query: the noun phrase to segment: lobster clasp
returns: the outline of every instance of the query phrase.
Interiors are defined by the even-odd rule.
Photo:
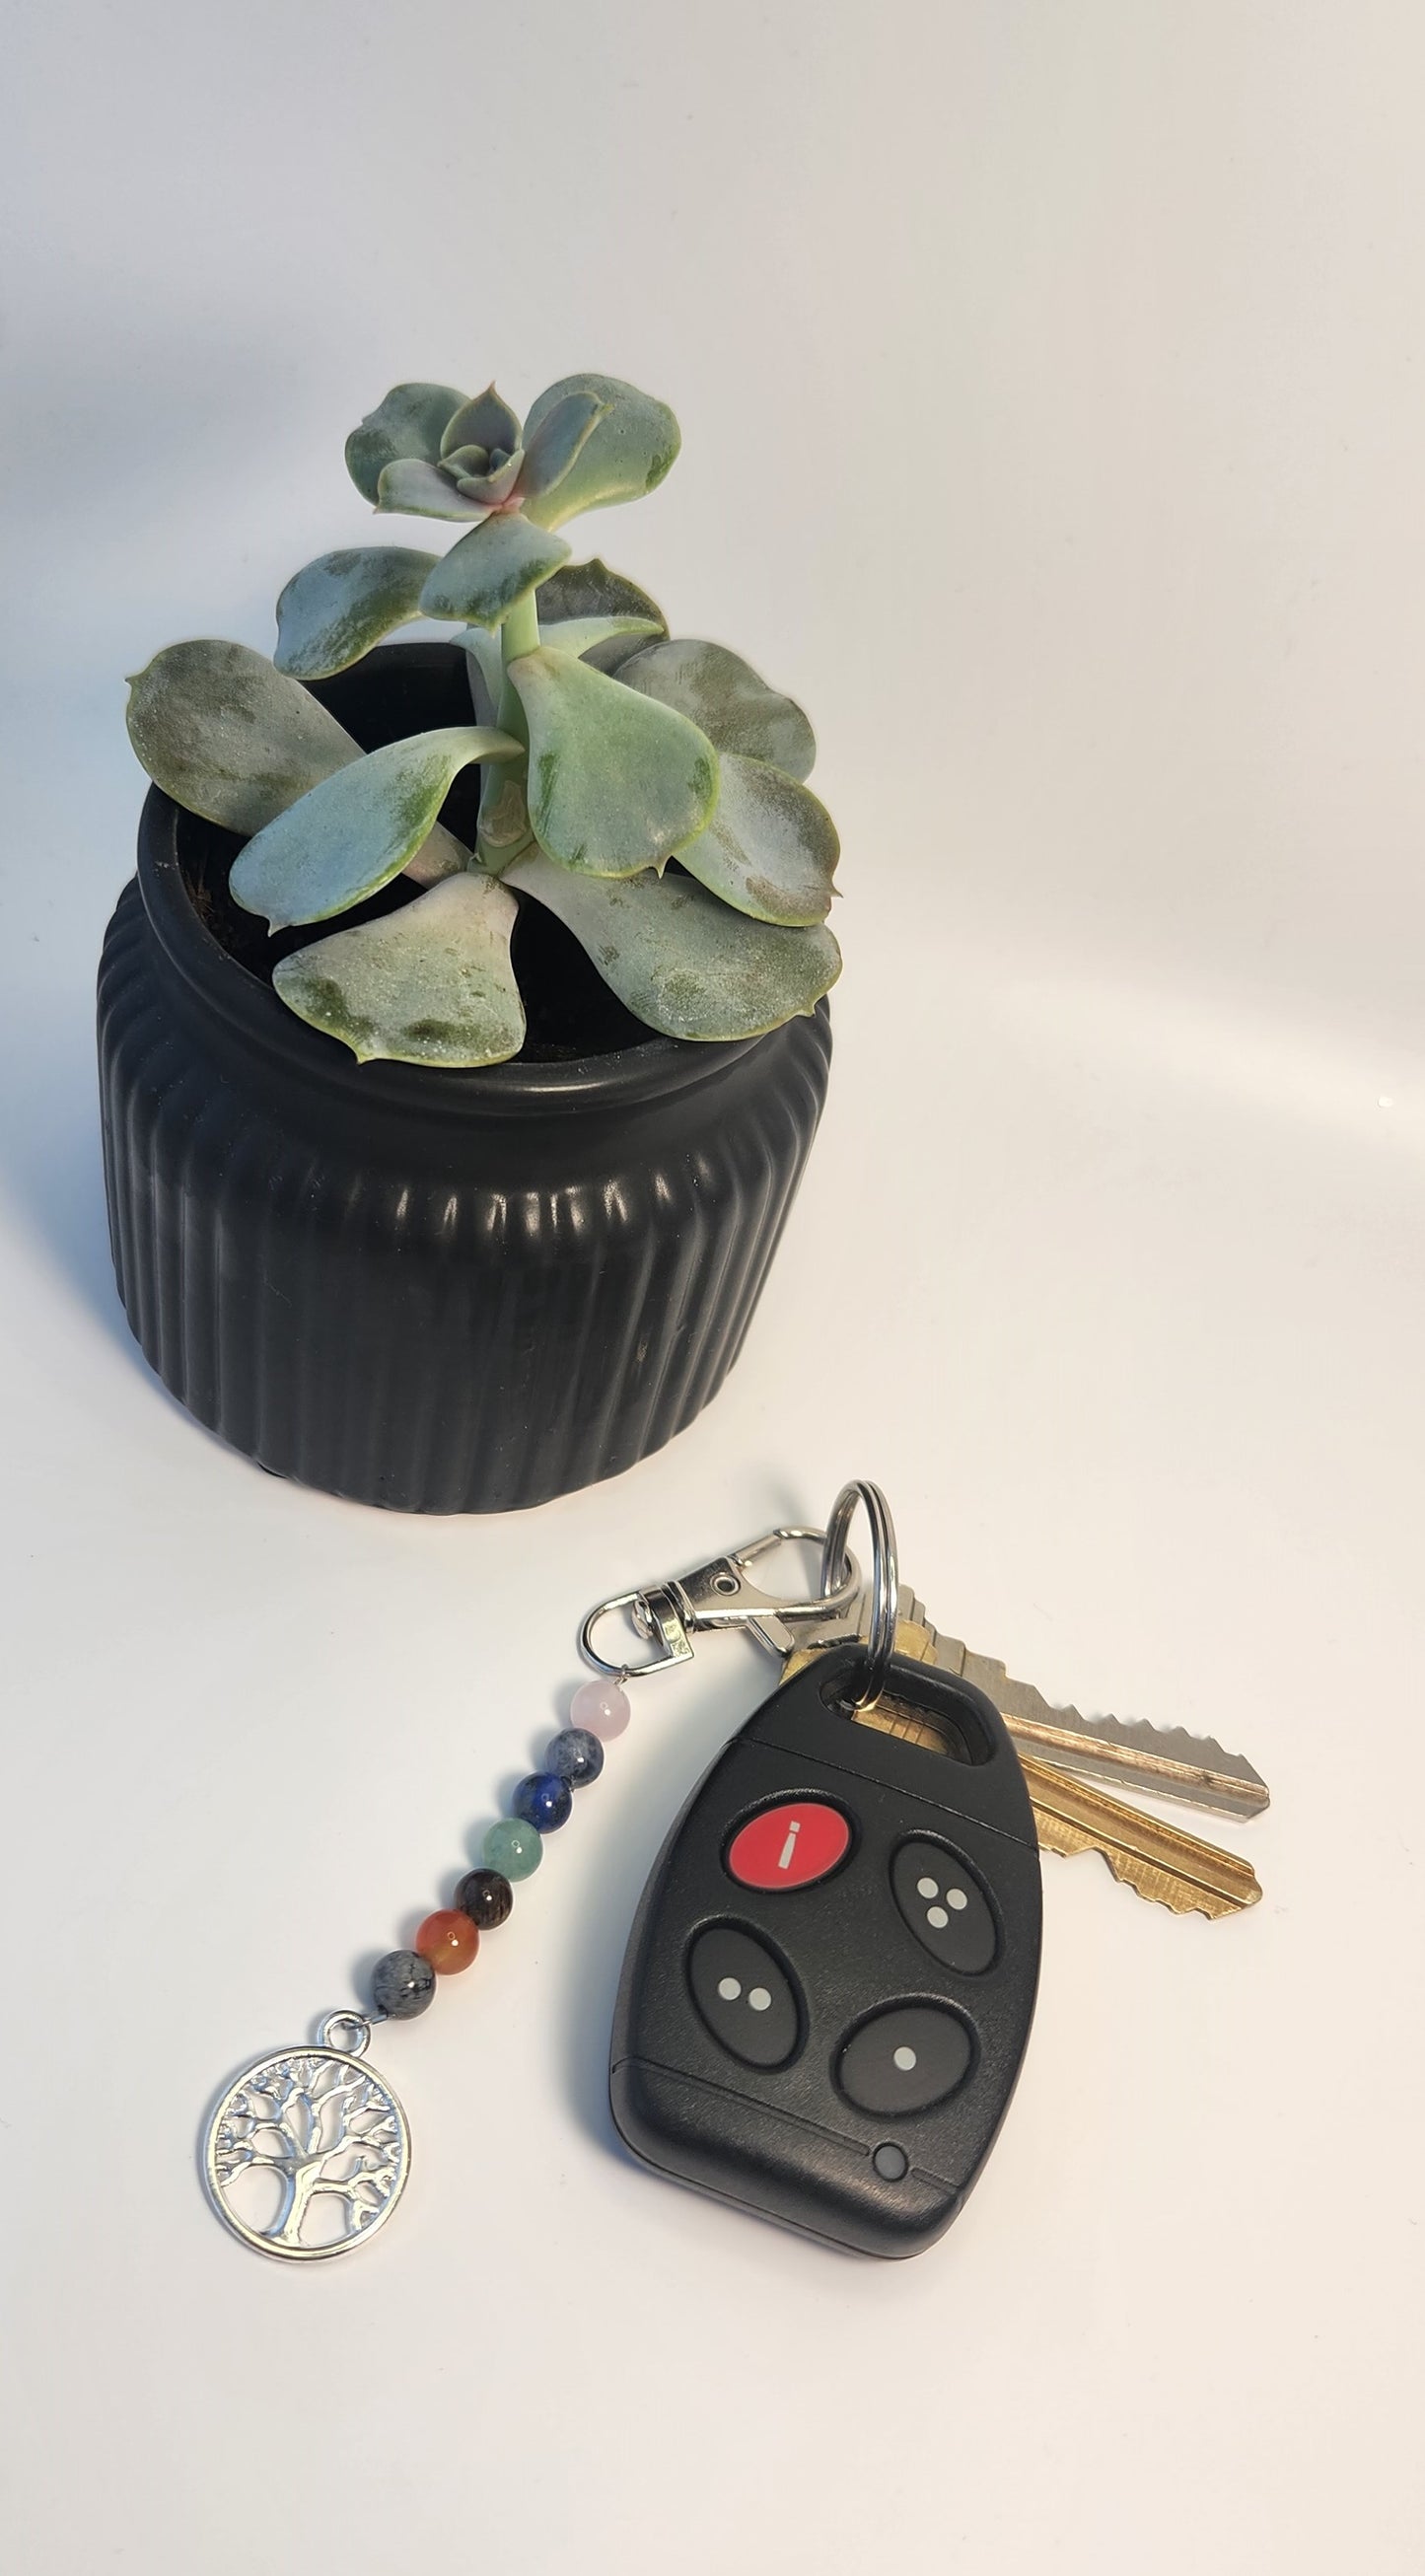
[[[771,1530],[678,1577],[613,1596],[597,1605],[582,1621],[579,1638],[581,1654],[596,1671],[620,1682],[684,1663],[692,1658],[695,1632],[746,1626],[770,1644],[761,1624],[766,1621],[796,1623],[843,1611],[860,1595],[861,1575],[854,1559],[848,1555],[834,1591],[807,1599],[777,1597],[764,1592],[749,1578],[748,1567],[781,1544],[800,1543],[822,1549],[822,1530],[783,1526]],[[638,1635],[655,1650],[636,1663],[610,1661],[595,1648],[594,1634],[602,1620],[622,1610]]]

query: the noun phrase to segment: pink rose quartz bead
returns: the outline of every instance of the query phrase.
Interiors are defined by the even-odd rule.
[[[627,1727],[631,1713],[628,1698],[617,1682],[593,1679],[580,1686],[573,1696],[570,1709],[570,1725],[584,1728],[606,1742],[618,1737]]]

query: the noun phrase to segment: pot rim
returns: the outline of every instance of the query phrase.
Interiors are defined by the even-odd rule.
[[[162,954],[201,1014],[216,1015],[249,1047],[301,1081],[367,1105],[418,1112],[422,1117],[519,1116],[565,1109],[609,1111],[693,1087],[714,1078],[776,1031],[734,1041],[694,1042],[657,1035],[617,1051],[559,1062],[511,1062],[479,1068],[443,1069],[376,1059],[362,1064],[342,1043],[298,1018],[283,1005],[272,986],[233,957],[200,918],[191,900],[178,856],[178,834],[185,823],[212,830],[151,783],[141,812],[137,848],[137,879],[144,912]]]

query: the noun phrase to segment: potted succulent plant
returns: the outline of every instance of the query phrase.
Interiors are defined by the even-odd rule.
[[[281,591],[274,658],[216,639],[168,647],[130,684],[129,735],[153,782],[140,825],[138,869],[109,926],[100,976],[101,1085],[111,1237],[119,1286],[134,1331],[164,1382],[198,1418],[269,1468],[346,1496],[415,1511],[521,1507],[621,1470],[683,1428],[717,1389],[740,1345],[821,1113],[830,1045],[825,999],[841,960],[827,928],[837,835],[806,781],[815,745],[802,710],[720,645],[674,638],[650,597],[597,559],[576,564],[560,529],[579,513],[635,499],[663,481],[681,442],[670,410],[614,378],[579,374],[541,394],[523,424],[493,388],[472,400],[447,385],[400,384],[346,441],[348,471],[376,510],[461,524],[448,553],[384,545],[320,555]],[[453,642],[385,644],[392,630],[430,616],[452,622]]]

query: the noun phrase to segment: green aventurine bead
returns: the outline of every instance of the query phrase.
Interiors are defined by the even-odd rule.
[[[493,1824],[486,1833],[481,1855],[486,1866],[500,1872],[510,1881],[518,1881],[530,1875],[538,1868],[542,1855],[542,1840],[537,1828],[517,1819],[506,1819]]]

